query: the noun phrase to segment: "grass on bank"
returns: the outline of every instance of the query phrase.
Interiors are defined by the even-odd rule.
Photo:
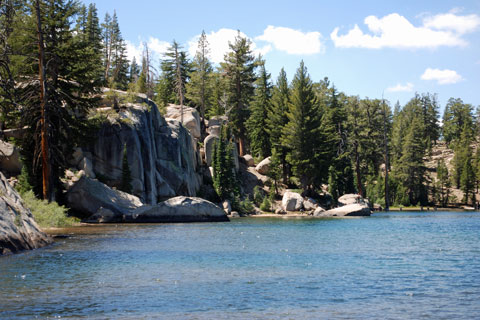
[[[67,209],[55,202],[48,203],[48,201],[44,200],[37,199],[32,190],[25,192],[21,195],[27,208],[31,210],[35,220],[41,228],[52,228],[67,227],[72,226],[81,222],[76,218],[67,216]]]

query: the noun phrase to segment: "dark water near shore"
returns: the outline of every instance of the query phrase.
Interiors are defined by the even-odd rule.
[[[0,258],[0,319],[59,318],[122,319],[389,319],[480,319],[480,212],[411,212],[407,213],[382,213],[366,218],[342,219],[281,219],[249,218],[234,220],[230,223],[198,224],[102,226],[79,230],[70,238],[57,240],[55,245],[39,250]]]

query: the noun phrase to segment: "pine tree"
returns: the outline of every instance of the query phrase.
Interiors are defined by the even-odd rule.
[[[132,190],[131,179],[132,181],[130,167],[128,162],[127,151],[127,147],[125,143],[123,150],[122,165],[122,173],[121,182],[119,188],[119,190],[123,191],[127,193],[132,193]]]
[[[129,78],[129,83],[137,83],[138,80],[140,76],[140,68],[136,61],[136,59],[134,56],[130,65]],[[146,81],[146,80],[147,79],[143,80]]]
[[[469,199],[474,199],[474,183],[475,175],[474,170],[472,164],[472,157],[470,148],[468,148],[469,152],[466,153],[465,156],[461,174],[460,179],[460,184],[461,188],[464,193],[464,197],[463,201],[467,204],[469,203]],[[473,204],[475,203],[475,200],[472,200]]]
[[[191,69],[190,62],[188,61],[187,54],[178,43],[174,40],[164,55],[164,58],[161,62],[161,67],[162,73],[159,82],[160,87],[157,87],[157,91],[160,96],[159,98],[164,106],[169,103],[182,104],[187,103],[185,96],[185,84],[188,82]]]
[[[251,50],[251,41],[241,36],[239,31],[234,42],[229,44],[230,51],[225,55],[224,60],[221,64],[222,70],[226,80],[226,89],[228,100],[228,105],[233,108],[228,115],[233,126],[233,133],[239,142],[239,155],[242,156],[245,154],[247,145],[247,134],[245,124],[249,116],[249,106],[254,93],[254,83],[256,79],[255,74],[255,58]]]
[[[21,70],[17,78],[23,83],[21,96],[28,97],[22,101],[22,123],[30,128],[22,140],[22,153],[37,194],[42,194],[45,199],[53,200],[56,192],[60,187],[59,179],[63,174],[66,165],[65,156],[70,154],[72,146],[82,134],[84,124],[82,118],[90,107],[95,105],[96,99],[92,98],[98,84],[89,71],[91,61],[85,53],[84,36],[75,32],[75,28],[72,24],[78,12],[78,7],[75,2],[59,0],[45,2],[38,0],[30,8],[31,15],[24,18],[29,21],[25,33],[28,39],[38,39],[34,42],[30,40],[24,42],[19,50],[25,56],[38,56],[39,60]]]
[[[286,158],[292,166],[294,173],[300,180],[301,187],[306,190],[312,187],[314,182],[312,177],[315,177],[316,171],[320,169],[317,164],[317,158],[322,150],[321,149],[320,125],[321,123],[320,115],[318,111],[317,102],[312,86],[312,82],[302,61],[296,73],[292,83],[291,100],[287,114],[289,120],[282,133],[282,142],[290,151]]]
[[[265,63],[260,56],[258,60],[259,62],[260,71],[256,82],[255,95],[253,102],[250,109],[251,111],[250,116],[246,123],[246,127],[248,131],[248,135],[250,140],[250,146],[252,155],[263,159],[271,155],[270,137],[268,131],[268,114],[271,109],[270,105],[272,96],[271,91],[270,74],[266,72]]]
[[[211,74],[213,70],[210,62],[208,58],[210,51],[209,46],[205,32],[203,30],[198,42],[198,46],[192,66],[192,70],[190,74],[190,80],[186,86],[186,97],[196,106],[199,111],[202,125],[202,130],[204,130],[204,121],[207,108],[208,109],[212,94],[212,88],[210,84],[211,78]]]
[[[397,160],[394,166],[394,174],[401,182],[406,191],[410,204],[417,204],[418,202],[425,204],[427,200],[425,186],[424,187],[426,169],[423,162],[423,158],[425,154],[426,148],[423,138],[423,120],[419,117],[415,117],[409,127],[404,141],[401,158]]]
[[[286,74],[283,68],[282,68],[277,79],[277,84],[273,87],[271,103],[269,106],[268,115],[266,120],[267,126],[267,132],[270,138],[270,143],[272,150],[272,156],[275,152],[279,159],[279,163],[281,164],[282,170],[283,183],[287,184],[288,174],[288,169],[286,160],[287,150],[281,140],[283,127],[288,123],[287,111],[290,100],[290,91]]]
[[[448,203],[449,199],[449,189],[451,185],[450,183],[450,179],[448,169],[443,159],[437,161],[437,191],[439,195],[441,206],[446,207]]]
[[[227,199],[233,201],[238,194],[238,183],[235,171],[233,155],[233,145],[230,141],[229,142],[227,128],[222,126],[220,136],[218,140],[214,145],[212,158],[213,178],[214,187],[220,199],[224,200]]]
[[[450,98],[445,108],[443,118],[443,125],[442,130],[443,136],[447,144],[449,144],[461,138],[462,132],[466,127],[466,133],[469,137],[473,137],[474,124],[472,112],[474,108],[469,104],[464,104],[462,100],[458,99]]]

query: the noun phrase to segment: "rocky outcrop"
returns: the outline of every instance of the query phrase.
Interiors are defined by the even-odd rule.
[[[103,124],[92,147],[89,148],[93,170],[99,180],[113,187],[119,187],[122,176],[122,167],[123,151],[125,146],[132,180],[133,194],[137,196],[145,203],[154,204],[166,198],[178,195],[195,196],[201,185],[201,175],[199,174],[200,156],[196,149],[196,144],[190,133],[176,120],[165,120],[161,115],[153,102],[148,101],[148,105],[130,105],[126,108],[122,108],[117,118]],[[87,159],[89,153],[85,152]]]
[[[355,204],[350,204],[333,209],[325,211],[314,212],[314,216],[321,217],[334,217],[357,216],[371,216],[371,211],[367,204],[353,203]]]
[[[282,206],[283,210],[288,211],[298,211],[303,208],[303,199],[301,195],[297,193],[289,191],[286,191],[283,196],[282,201]]]
[[[315,210],[318,206],[318,202],[311,198],[309,198],[308,197],[304,199],[303,204],[305,210],[307,211],[311,211]]]
[[[205,159],[207,166],[211,166],[212,162],[212,160],[213,154],[212,156],[214,145],[219,139],[217,135],[216,135],[211,134],[207,136],[204,141]]]
[[[135,210],[130,214],[126,216],[125,222],[152,223],[163,223],[186,222],[214,222],[229,221],[229,220],[224,210],[211,202],[200,198],[179,196],[160,203],[154,206],[143,206]]]
[[[49,236],[42,232],[34,220],[32,213],[24,206],[19,195],[10,185],[4,175],[0,172],[0,255],[18,252],[18,251],[39,248],[49,244],[53,241]]]
[[[124,215],[143,205],[139,198],[124,192],[112,189],[106,185],[96,180],[84,176],[71,187],[67,194],[67,200],[68,206],[89,220],[98,220],[94,215],[100,213],[98,211],[107,210],[113,213],[116,217]]]
[[[201,134],[201,129],[200,118],[198,113],[196,109],[187,106],[183,106],[183,124],[190,132],[193,137],[200,140]],[[170,119],[178,120],[180,123],[182,114],[180,105],[169,104],[166,108],[165,118]]]
[[[16,174],[20,173],[22,166],[22,162],[21,164],[19,150],[14,145],[4,141],[0,140],[0,169],[5,172],[11,174]]]
[[[252,156],[250,155],[244,155],[243,158],[245,161],[248,167],[255,167],[255,162]]]
[[[263,160],[256,166],[255,170],[259,173],[263,175],[269,174],[268,173],[270,168],[271,158],[272,157],[269,157]]]
[[[360,195],[356,194],[345,194],[338,198],[338,205],[341,206],[358,203],[363,204],[364,202],[364,200]]]

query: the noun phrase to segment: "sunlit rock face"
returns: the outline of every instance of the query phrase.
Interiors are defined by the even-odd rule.
[[[34,220],[31,212],[23,205],[22,200],[19,195],[10,185],[4,175],[0,172],[0,255],[18,252],[19,251],[39,248],[49,244],[53,241],[49,236],[42,232]]]
[[[163,199],[178,195],[195,196],[200,187],[201,181],[200,168],[200,156],[191,133],[176,120],[166,119],[159,112],[156,105],[149,100],[148,104],[134,104],[120,110],[119,117],[103,124],[93,145],[87,148],[86,157],[90,157],[96,178],[112,187],[119,187],[122,177],[122,164],[124,149],[125,147],[132,180],[131,183],[134,195],[138,196],[144,203],[155,204]]]

